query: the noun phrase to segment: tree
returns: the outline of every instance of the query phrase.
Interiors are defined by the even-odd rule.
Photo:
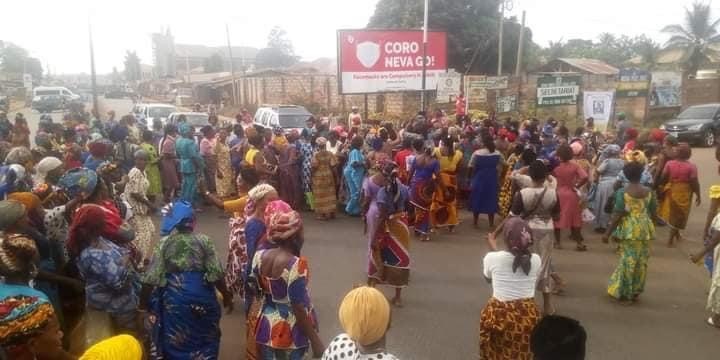
[[[135,51],[126,51],[126,54],[124,62],[124,73],[126,80],[131,82],[141,80],[142,73],[141,70],[141,64],[140,60]]]
[[[27,73],[31,74],[34,82],[39,82],[43,76],[43,70],[41,62],[36,58],[30,57],[27,51],[23,48],[14,44],[6,43],[4,47],[0,49],[0,71],[7,73],[11,78],[22,79],[22,74]]]
[[[291,42],[287,37],[286,31],[278,27],[274,27],[269,34],[268,39],[267,47],[260,50],[256,56],[255,66],[260,69],[265,68],[284,68],[296,64],[300,59],[295,55],[293,46]]]
[[[497,69],[499,4],[499,0],[432,0],[429,6],[429,28],[446,30],[448,38],[448,66],[462,72],[469,71],[479,73],[495,73]],[[368,28],[381,28],[420,29],[423,24],[423,1],[380,0],[368,24]],[[503,71],[509,73],[514,71],[520,30],[517,18],[504,19]],[[530,29],[525,28],[525,48],[529,50],[534,46]],[[524,63],[528,64],[534,51],[525,51]]]
[[[224,69],[224,64],[223,59],[219,53],[215,53],[204,60],[204,69],[205,73],[211,73],[222,72]]]
[[[637,43],[635,49],[635,51],[640,61],[641,66],[647,70],[652,71],[656,69],[658,65],[658,60],[660,52],[660,47],[657,43],[650,39],[645,40]]]
[[[720,19],[712,21],[710,5],[698,2],[694,2],[691,9],[686,8],[685,13],[684,26],[679,24],[669,25],[663,28],[661,31],[672,35],[665,45],[669,49],[680,49],[684,51],[684,66],[690,73],[696,73],[699,67],[710,62],[719,55],[714,46],[720,45],[720,35],[717,28],[720,23]]]

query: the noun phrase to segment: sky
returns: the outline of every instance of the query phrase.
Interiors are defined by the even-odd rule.
[[[152,45],[150,35],[167,26],[171,29],[177,43],[226,46],[225,25],[229,26],[232,45],[260,47],[266,45],[268,32],[276,25],[286,30],[297,54],[304,60],[336,56],[336,29],[364,28],[375,9],[377,0],[254,0],[228,1],[208,0],[191,2],[160,0],[71,0],[67,1],[47,0],[13,1],[3,5],[4,16],[0,23],[0,40],[12,42],[25,48],[54,73],[72,73],[89,72],[88,22],[92,25],[95,48],[96,69],[100,73],[109,73],[115,66],[122,72],[125,50],[137,51],[143,64],[152,64]],[[662,43],[668,38],[659,31],[664,25],[683,22],[684,7],[691,5],[692,0],[512,0],[512,7],[506,16],[519,15],[523,10],[527,10],[527,26],[532,29],[534,42],[546,47],[548,42],[575,38],[596,39],[601,32],[631,35],[644,34]],[[720,0],[712,6],[716,18],[720,16]]]

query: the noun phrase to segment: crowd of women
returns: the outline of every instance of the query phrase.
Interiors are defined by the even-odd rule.
[[[242,113],[232,123],[221,123],[215,115],[199,134],[181,117],[177,124],[141,126],[131,114],[116,121],[111,111],[103,121],[66,118],[61,125],[44,116],[31,149],[26,121],[19,115],[13,125],[0,117],[0,156],[6,160],[0,171],[0,254],[0,341],[6,356],[19,359],[60,359],[117,354],[120,346],[138,349],[121,354],[127,358],[197,358],[218,358],[222,307],[233,312],[236,297],[241,298],[246,321],[246,354],[249,359],[300,359],[309,354],[327,359],[394,359],[384,348],[392,306],[403,307],[402,289],[409,284],[411,264],[410,242],[413,235],[422,241],[437,240],[443,232],[456,232],[463,207],[471,213],[474,227],[481,227],[480,214],[487,215],[489,252],[483,262],[485,276],[493,285],[493,296],[483,310],[480,323],[480,357],[488,359],[556,358],[556,351],[566,351],[570,360],[583,358],[585,334],[576,321],[556,316],[552,296],[563,291],[565,283],[551,262],[553,250],[563,247],[563,230],[568,231],[577,251],[587,251],[582,228],[586,222],[607,241],[615,241],[620,257],[606,292],[621,303],[636,303],[645,285],[650,245],[657,224],[669,227],[669,247],[682,240],[693,199],[700,204],[697,168],[690,162],[691,148],[659,130],[641,133],[631,127],[614,134],[597,131],[591,118],[571,136],[565,125],[554,120],[499,121],[492,117],[474,122],[464,115],[452,120],[439,110],[432,117],[421,114],[398,127],[390,123],[363,122],[356,112],[347,126],[309,118],[302,131],[258,128]],[[309,260],[303,256],[303,211],[313,211],[319,221],[332,221],[339,211],[362,220],[368,244],[367,285],[349,292],[339,307],[339,320],[345,332],[324,346],[309,289]],[[704,259],[714,277],[708,303],[711,325],[720,326],[720,271],[717,266],[720,237],[720,189],[711,188],[712,209],[707,218],[705,249],[692,257],[695,262]],[[212,239],[196,230],[197,215],[205,205],[215,205],[229,216],[228,256],[223,267]],[[388,285],[396,292],[389,302],[375,286]],[[562,346],[546,332],[568,332]],[[541,310],[535,305],[534,292],[544,295]],[[156,231],[153,215],[161,215],[160,231]],[[506,250],[495,240],[502,232]]]

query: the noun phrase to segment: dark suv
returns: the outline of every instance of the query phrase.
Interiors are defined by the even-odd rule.
[[[720,129],[720,103],[707,104],[692,106],[684,110],[677,116],[659,127],[682,142],[696,143],[705,146],[714,146],[716,135]]]

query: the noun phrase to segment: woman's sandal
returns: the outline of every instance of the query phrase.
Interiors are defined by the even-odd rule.
[[[578,244],[576,247],[576,251],[581,252],[587,251],[587,246],[584,244]]]
[[[706,322],[709,326],[715,327],[716,329],[720,329],[720,324],[715,324],[713,320],[713,318],[712,316],[708,318]]]

